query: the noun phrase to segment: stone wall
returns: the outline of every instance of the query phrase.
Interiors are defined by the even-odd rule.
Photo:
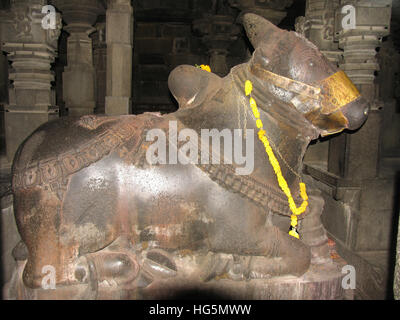
[[[184,64],[194,65],[197,64],[208,64],[208,60],[206,55],[200,56],[195,49],[200,43],[191,35],[191,25],[184,23],[174,23],[138,22],[135,31],[134,70],[133,78],[134,86],[133,92],[134,96],[134,113],[140,113],[144,111],[172,111],[176,108],[173,98],[170,94],[167,83],[169,74],[177,65]]]
[[[227,28],[234,28],[235,20],[238,12],[220,1],[209,0],[205,1],[194,0],[188,1],[150,1],[138,0],[134,5],[135,28],[134,37],[133,80],[133,113],[135,114],[147,111],[171,112],[176,110],[177,106],[175,101],[169,91],[167,83],[169,73],[177,66],[183,64],[193,65],[210,64],[209,43],[202,33],[197,31],[195,21],[209,15],[230,16],[233,24]],[[247,44],[242,36],[237,39],[231,41],[227,50],[226,61],[228,69],[237,64],[245,61],[247,57]],[[230,29],[224,32],[230,33]]]

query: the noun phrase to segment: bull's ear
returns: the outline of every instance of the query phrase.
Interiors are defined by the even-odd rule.
[[[254,48],[258,48],[262,43],[268,44],[278,37],[278,35],[282,30],[277,27],[273,24],[267,20],[255,14],[250,13],[246,13],[242,19],[242,23],[246,31],[248,37]]]

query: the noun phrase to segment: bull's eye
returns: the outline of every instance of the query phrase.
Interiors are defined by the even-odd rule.
[[[313,62],[310,62],[309,65],[311,67],[315,66],[314,65]]]

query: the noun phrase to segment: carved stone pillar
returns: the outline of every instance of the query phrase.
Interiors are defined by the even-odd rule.
[[[61,27],[61,18],[57,15],[55,29],[44,29],[41,22],[45,16],[42,12],[42,7],[48,4],[46,0],[12,0],[10,11],[1,19],[2,29],[2,50],[8,53],[7,58],[12,63],[9,72],[9,79],[11,83],[9,90],[9,103],[6,107],[5,119],[6,135],[6,151],[8,160],[12,161],[14,154],[20,143],[40,125],[45,122],[58,117],[58,108],[55,103],[55,94],[51,83],[54,79],[54,75],[50,68],[56,56],[57,42]]]
[[[94,65],[96,72],[95,85],[96,107],[95,113],[105,114],[105,106],[106,84],[107,56],[106,35],[106,26],[105,22],[98,22],[95,26],[97,32],[93,34],[92,38],[93,40],[93,53]]]
[[[232,16],[220,14],[218,15],[206,15],[201,19],[195,20],[193,24],[194,30],[198,32],[202,37],[202,41],[208,49],[208,53],[210,57],[210,62],[209,62],[212,72],[217,74],[220,76],[226,76],[229,71],[226,60],[228,53],[228,49],[233,41],[237,40],[240,30],[238,26],[234,24],[235,20]]]
[[[93,113],[95,106],[95,72],[93,64],[93,54],[92,41],[89,35],[96,30],[93,26],[102,8],[100,1],[94,0],[58,0],[54,3],[62,13],[63,20],[68,24],[64,28],[69,34],[67,42],[67,65],[64,70],[63,77],[63,96],[69,116],[77,116]]]
[[[317,46],[325,55],[329,60],[337,64],[339,63],[340,57],[342,54],[338,47],[338,43],[334,41],[335,29],[335,12],[339,6],[340,0],[307,0],[306,7],[305,16],[296,19],[296,31],[302,34]]]
[[[130,0],[109,0],[106,15],[106,31],[107,53],[107,94],[105,102],[105,112],[109,115],[119,115],[132,113],[132,105],[131,101],[132,89],[132,58],[133,36],[133,10]]]
[[[378,175],[381,145],[382,115],[382,103],[377,100],[378,87],[375,80],[376,73],[379,69],[375,49],[381,45],[381,37],[388,35],[391,11],[391,1],[381,0],[342,1],[335,14],[335,27],[334,40],[339,42],[339,48],[343,50],[339,65],[348,75],[364,97],[370,101],[371,109],[366,123],[357,131],[349,133],[345,132],[329,139],[329,153],[327,167],[328,171],[315,169],[308,171],[313,177],[322,182],[319,186],[329,192],[323,192],[326,203],[327,214],[323,215],[323,222],[331,236],[341,248],[337,251],[357,270],[356,295],[361,298],[376,299],[383,299],[387,291],[388,268],[382,263],[378,269],[374,261],[385,261],[390,249],[393,202],[393,187],[391,178]],[[348,18],[354,21],[354,25],[346,23]],[[353,11],[356,19],[349,18]]]
[[[378,171],[378,164],[380,149],[380,136],[382,117],[382,105],[377,99],[377,86],[375,82],[375,73],[380,69],[376,57],[376,48],[380,46],[382,37],[390,34],[391,0],[384,0],[376,1],[370,0],[356,1],[342,0],[336,16],[336,34],[339,40],[339,47],[343,49],[343,61],[340,66],[358,88],[363,96],[371,102],[371,111],[365,124],[357,133],[343,135],[330,141],[328,167],[329,171],[345,178],[355,180],[361,180],[367,178],[376,178]],[[354,7],[355,17],[355,29],[347,29],[342,27],[342,19],[347,14],[341,14],[341,8],[349,4]]]
[[[338,46],[338,41],[334,42],[335,28],[335,12],[339,5],[340,0],[307,0],[306,5],[305,16],[296,18],[295,30],[307,38],[320,49],[329,60],[338,65],[343,53]],[[319,139],[316,143],[309,146],[305,158],[306,163],[318,165],[326,168],[328,160],[329,141],[321,142]]]
[[[390,29],[391,8],[392,0],[365,0],[355,2],[351,0],[341,0],[341,8],[346,5],[352,5],[355,10],[355,29],[344,29],[341,25],[343,14],[337,13],[340,18],[336,19],[337,34],[339,41],[339,47],[344,50],[344,61],[340,66],[352,80],[355,85],[359,87],[363,95],[371,101],[375,100],[376,94],[374,81],[375,77],[375,72],[379,70],[379,65],[376,58],[376,48],[380,47],[382,38],[390,34],[389,27]]]

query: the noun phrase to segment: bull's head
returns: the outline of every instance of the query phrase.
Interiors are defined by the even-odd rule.
[[[243,23],[249,38],[255,50],[251,59],[248,63],[234,68],[231,73],[235,74],[239,70],[246,69],[246,73],[252,81],[256,82],[261,96],[267,96],[272,99],[290,106],[296,110],[296,114],[300,113],[315,130],[312,138],[317,138],[319,133],[323,136],[339,132],[345,129],[358,129],[366,119],[369,111],[369,105],[365,99],[361,97],[357,89],[343,71],[341,71],[320,52],[317,47],[298,33],[280,29],[261,17],[254,14],[244,14]],[[200,106],[217,92],[224,83],[219,76],[190,66],[178,66],[169,76],[169,88],[180,105],[180,109],[193,108]],[[265,110],[262,104],[258,104],[260,108]]]
[[[265,79],[271,93],[278,99],[284,101],[292,106],[317,128],[322,136],[339,132],[347,128],[353,130],[359,128],[366,120],[369,110],[369,105],[365,99],[361,97],[357,89],[348,77],[325,57],[312,43],[297,33],[280,29],[261,17],[253,14],[246,14],[243,19],[243,23],[250,40],[255,49],[253,56],[249,63],[250,72],[258,78]]]

